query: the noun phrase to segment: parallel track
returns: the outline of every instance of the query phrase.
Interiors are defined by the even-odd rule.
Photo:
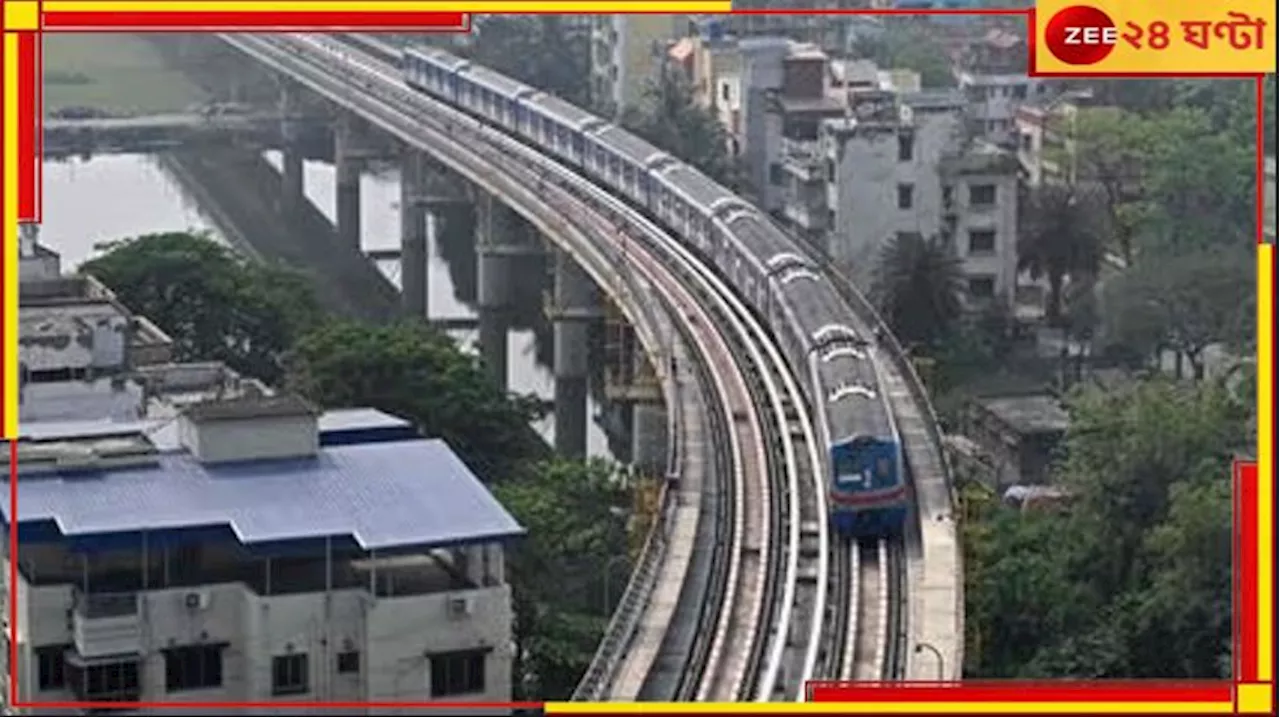
[[[874,549],[829,539],[826,518],[824,465],[805,398],[769,333],[718,274],[645,217],[565,167],[504,135],[507,153],[475,149],[511,175],[556,194],[553,204],[599,231],[628,234],[655,251],[631,257],[652,284],[665,290],[669,307],[686,318],[686,329],[721,397],[720,429],[728,443],[720,456],[731,468],[722,486],[729,506],[713,566],[707,610],[705,639],[696,641],[682,697],[697,700],[803,699],[803,681],[816,678],[893,679],[900,675],[901,595],[904,590],[901,546],[880,542]],[[359,38],[352,49],[385,68],[383,75],[398,82],[395,51],[376,40]],[[457,134],[456,118],[466,116],[445,102],[416,93],[416,100],[451,118],[446,125],[424,113],[415,118],[446,134]],[[809,628],[798,640],[793,635],[797,626]],[[686,280],[674,280],[671,264]],[[493,140],[492,130],[477,133]]]

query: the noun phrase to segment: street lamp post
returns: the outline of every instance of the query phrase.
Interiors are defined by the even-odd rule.
[[[945,682],[945,666],[944,659],[940,651],[934,646],[928,643],[920,642],[915,645],[914,652],[918,654],[926,649],[933,654],[937,661],[937,682]]]

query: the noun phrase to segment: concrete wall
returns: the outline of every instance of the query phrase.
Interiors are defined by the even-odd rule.
[[[272,657],[301,651],[309,654],[310,692],[279,698],[292,701],[391,700],[430,699],[430,654],[480,648],[491,650],[486,661],[485,693],[450,698],[500,702],[509,698],[513,650],[509,640],[512,623],[510,588],[505,585],[447,592],[373,599],[366,590],[353,589],[278,596],[259,596],[238,583],[207,585],[198,590],[207,596],[204,608],[190,609],[185,600],[192,587],[141,592],[143,699],[179,701],[272,700]],[[31,586],[21,579],[18,586],[19,691],[28,698],[48,701],[73,699],[69,691],[36,692],[34,646],[71,643],[71,585]],[[164,650],[166,646],[229,642],[223,653],[223,685],[219,688],[166,693]],[[350,649],[360,650],[360,673],[353,675],[337,674],[336,653]],[[465,599],[466,611],[451,609],[450,602]]]

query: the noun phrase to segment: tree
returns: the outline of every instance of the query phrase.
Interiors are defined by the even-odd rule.
[[[204,234],[175,232],[147,235],[108,244],[105,254],[80,266],[80,273],[93,275],[109,287],[129,309],[152,320],[173,339],[176,361],[221,360],[238,372],[272,383],[282,376],[281,358],[296,336],[320,320],[321,311],[308,277],[281,266],[248,263]]]
[[[627,533],[623,510],[630,505],[630,494],[611,466],[601,462],[578,463],[555,461],[540,464],[526,480],[504,482],[495,488],[495,495],[528,531],[528,537],[513,553],[511,563],[516,618],[517,682],[524,695],[541,699],[569,697],[592,659],[613,606],[625,585],[627,566],[613,556],[626,555]]]
[[[1146,239],[1153,247],[1249,245],[1254,234],[1256,185],[1257,180],[1252,142],[1243,143],[1232,132],[1217,130],[1203,111],[1182,108],[1152,120],[1150,132],[1154,139],[1148,165],[1143,174],[1144,206],[1147,223]]]
[[[1059,153],[1054,159],[1061,163],[1074,163],[1075,181],[1098,186],[1118,250],[1126,263],[1133,260],[1133,237],[1138,228],[1137,216],[1130,205],[1141,198],[1138,189],[1143,170],[1152,150],[1153,139],[1148,125],[1137,115],[1115,107],[1081,108],[1074,119],[1069,120],[1074,141],[1073,154]]]
[[[1028,271],[1033,279],[1048,278],[1050,294],[1046,310],[1049,321],[1056,325],[1061,321],[1063,312],[1063,286],[1066,279],[1089,281],[1096,277],[1102,260],[1104,231],[1099,220],[1100,211],[1094,194],[1069,185],[1045,184],[1029,190],[1021,204],[1018,249],[1018,269]]]
[[[714,180],[730,187],[735,187],[739,180],[737,163],[729,154],[727,133],[713,114],[697,105],[692,88],[682,74],[664,68],[656,79],[646,84],[643,108],[624,108],[621,121],[623,125],[656,146],[689,163]]]
[[[927,239],[916,233],[903,233],[890,240],[881,251],[872,293],[881,314],[899,339],[907,343],[932,345],[951,329],[963,311],[962,294],[964,287],[960,261],[947,240],[941,237]]]
[[[1074,498],[1068,515],[1020,514],[998,509],[972,515],[965,525],[967,625],[972,646],[967,672],[976,676],[1106,678],[1129,677],[1179,679],[1220,677],[1229,660],[1231,582],[1230,461],[1233,450],[1244,445],[1252,400],[1242,401],[1218,381],[1192,384],[1153,380],[1107,390],[1082,388],[1069,397],[1070,427],[1052,472],[1054,482],[1070,490]]]
[[[952,62],[928,24],[916,23],[889,22],[881,34],[863,33],[853,41],[853,54],[870,60],[882,69],[908,69],[919,73],[921,77],[921,87],[925,89],[948,88],[956,85],[952,69]]]
[[[373,407],[413,421],[424,435],[444,439],[474,472],[491,482],[517,475],[528,460],[545,455],[545,446],[536,444],[528,423],[538,417],[543,406],[536,398],[507,396],[489,380],[476,359],[461,352],[448,335],[416,322],[389,326],[372,326],[349,322],[331,322],[299,338],[289,358],[289,387],[327,407]]]
[[[1103,295],[1107,308],[1104,334],[1108,343],[1124,345],[1140,354],[1158,357],[1163,350],[1176,351],[1179,379],[1183,358],[1190,364],[1193,377],[1198,380],[1204,377],[1204,349],[1219,342],[1239,351],[1250,342],[1256,294],[1253,284],[1252,259],[1244,248],[1233,251],[1194,249],[1176,254],[1169,253],[1150,255],[1109,284]]]

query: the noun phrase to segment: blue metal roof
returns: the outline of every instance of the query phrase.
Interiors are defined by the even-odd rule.
[[[411,422],[375,409],[365,408],[351,408],[349,409],[336,409],[325,412],[318,418],[319,438],[321,446],[329,446],[386,441],[413,440],[421,437]]]
[[[53,526],[66,538],[104,537],[143,531],[178,531],[226,527],[245,545],[333,537],[348,538],[365,550],[440,546],[517,537],[525,532],[442,440],[437,439],[327,447],[314,458],[202,465],[185,453],[161,455],[159,466],[126,467],[87,474],[31,476],[18,479],[19,538]],[[8,501],[1,501],[5,524],[10,522]]]

